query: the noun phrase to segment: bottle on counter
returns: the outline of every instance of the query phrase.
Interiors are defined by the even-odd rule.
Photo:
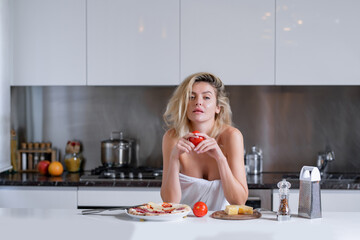
[[[33,170],[34,168],[34,164],[33,153],[29,152],[27,156],[28,159],[27,160],[28,166],[26,167],[30,170]],[[28,148],[29,150],[33,150],[33,143],[31,142],[28,143]]]
[[[18,141],[17,140],[16,132],[13,128],[11,131],[11,143],[10,141],[11,149],[11,163],[14,171],[18,171],[19,169],[19,164],[17,158]]]
[[[37,169],[38,164],[40,160],[40,154],[37,152],[35,152],[34,155],[34,169]],[[34,150],[39,150],[39,143],[35,142],[37,143],[34,143]]]
[[[27,153],[25,152],[24,151],[21,155],[21,170],[23,171],[27,170]],[[21,144],[22,150],[26,150],[27,149],[27,145],[25,142]]]
[[[41,152],[40,155],[40,161],[46,160],[45,153],[46,152]],[[40,150],[44,150],[43,151],[47,148],[46,147],[45,143],[40,143]]]
[[[279,191],[279,198],[280,200],[279,209],[277,213],[277,220],[280,221],[285,221],[290,220],[290,216],[289,199],[289,193],[291,185],[286,179],[281,180],[283,181],[278,182],[277,187],[278,185]]]
[[[45,154],[45,159],[49,161],[53,160],[52,159],[51,149],[52,145],[51,142],[46,142],[45,144],[45,148],[48,152],[49,150],[49,152]]]

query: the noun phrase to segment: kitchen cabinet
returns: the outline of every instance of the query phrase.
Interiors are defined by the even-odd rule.
[[[338,0],[329,1],[323,0],[316,1],[306,0],[276,0],[276,85],[360,85],[360,16],[358,13],[360,6],[360,1],[344,0],[346,1]]]
[[[10,19],[9,8],[10,0],[0,0],[0,105],[1,103],[0,112],[0,151],[2,155],[0,159],[0,172],[5,171],[11,168],[10,157],[10,103],[10,75],[11,77],[9,60],[10,58]]]
[[[321,190],[321,204],[323,212],[360,212],[360,204],[359,206],[360,198],[360,190]],[[291,213],[298,214],[299,196],[299,189],[290,189],[289,201],[289,205]],[[273,210],[277,212],[279,205],[279,199],[278,190],[273,190]]]
[[[136,1],[126,0],[13,0],[4,2],[9,3],[10,9],[3,8],[3,16],[10,15],[11,32],[10,37],[10,78],[12,86],[63,85],[175,85],[194,72],[208,71],[217,75],[228,85],[360,85],[360,44],[360,17],[356,10],[360,8],[360,2],[348,0],[343,1],[277,0],[156,0],[152,1],[140,0]]]
[[[77,187],[47,187],[13,186],[0,186],[0,208],[30,208],[53,209],[77,209]]]
[[[111,188],[103,187],[79,187],[78,192],[78,207],[99,207],[122,206],[128,206],[150,202],[162,202],[160,194],[160,188],[150,187],[152,188],[144,187],[115,187]]]
[[[189,75],[196,72],[206,71],[214,73],[222,79],[226,85],[274,85],[275,81],[274,77],[275,59],[275,1],[263,0],[191,0],[181,0],[181,79],[185,78]]]
[[[249,193],[248,194],[248,198],[246,204],[246,205],[251,206],[254,208],[260,208],[271,209],[272,205],[271,206],[272,198],[272,190],[270,189],[248,189]]]
[[[12,85],[16,86],[45,85],[86,85],[86,35],[85,0],[11,0],[12,29]]]
[[[179,0],[155,0],[151,1],[143,0],[134,1],[128,0],[87,0],[87,41],[88,85],[177,85],[179,82]]]

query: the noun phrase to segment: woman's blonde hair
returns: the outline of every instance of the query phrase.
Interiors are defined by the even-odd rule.
[[[210,73],[204,72],[200,72],[189,76],[177,87],[169,101],[165,112],[163,116],[165,122],[168,127],[175,129],[175,136],[181,137],[187,134],[190,130],[190,122],[187,117],[187,109],[188,103],[192,93],[192,87],[195,82],[206,82],[210,84],[214,89],[216,94],[217,104],[220,108],[220,112],[217,114],[215,114],[215,124],[213,129],[210,134],[210,137],[215,137],[221,132],[222,128],[226,125],[232,125],[232,114],[228,98],[225,89],[225,87],[221,80],[216,76]]]

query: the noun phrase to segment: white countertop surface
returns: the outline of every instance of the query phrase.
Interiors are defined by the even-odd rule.
[[[168,222],[142,221],[129,217],[122,210],[108,211],[95,215],[81,215],[81,210],[25,209],[0,209],[0,233],[1,239],[35,239],[39,240],[44,239],[50,240],[61,239],[82,239],[86,240],[93,239],[99,240],[104,239],[157,239],[168,239],[173,240],[177,239],[196,240],[255,239],[297,239],[301,240],[318,239],[334,240],[338,239],[351,240],[360,239],[360,212],[323,212],[323,219],[306,219],[293,216],[289,222],[278,222],[274,214],[264,214],[260,219],[246,220],[219,220],[211,218],[209,213],[204,217],[200,218],[194,217],[191,212],[187,218],[177,221]]]

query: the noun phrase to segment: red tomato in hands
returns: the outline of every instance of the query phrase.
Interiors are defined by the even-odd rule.
[[[206,215],[208,211],[207,205],[203,202],[198,202],[196,203],[195,203],[192,210],[193,210],[194,215],[198,217],[202,217]]]
[[[201,136],[197,136],[199,137],[190,137],[189,140],[191,142],[196,146],[202,141],[206,139],[205,138]],[[191,133],[201,133],[198,131],[194,131]]]

